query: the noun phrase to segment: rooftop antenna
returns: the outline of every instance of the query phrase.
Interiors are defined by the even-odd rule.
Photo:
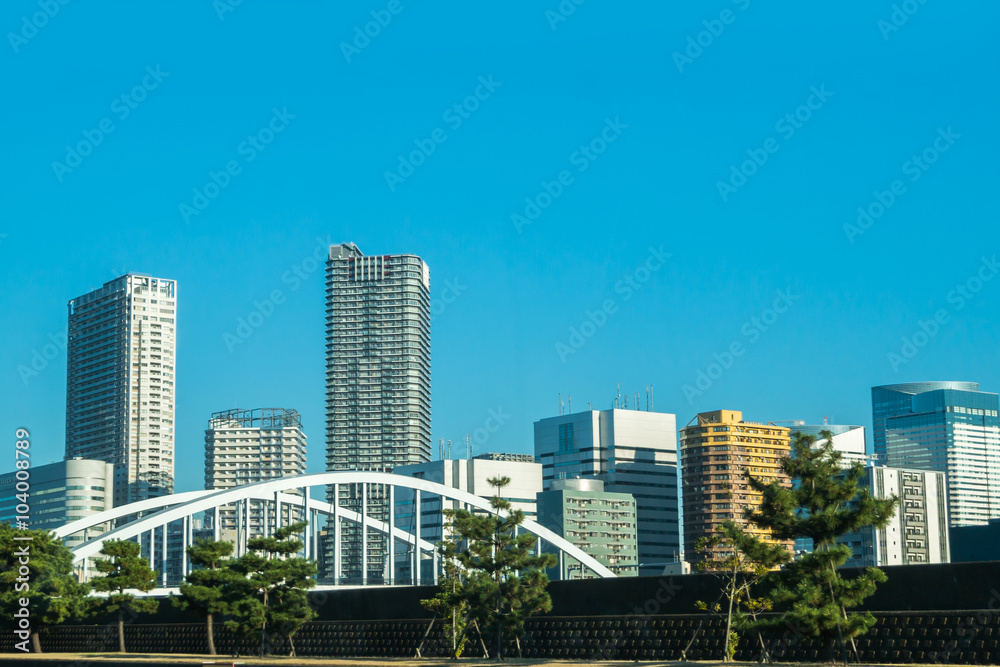
[[[828,419],[825,415],[824,418],[824,425],[828,425]]]
[[[442,439],[439,439],[439,458],[442,460],[446,459],[445,458],[444,441],[443,437]]]
[[[447,443],[447,451],[448,459],[451,459],[452,441],[449,439]]]
[[[472,447],[471,438],[470,434],[466,434],[467,456],[470,461],[472,458]]]
[[[588,402],[588,411],[592,411],[592,403],[590,402]]]
[[[571,394],[568,394],[568,409],[567,414],[572,414],[572,407]]]
[[[561,397],[561,393],[558,394],[559,416],[563,416],[563,403]]]
[[[615,403],[615,407],[617,408],[620,406],[621,400],[620,383],[617,383],[616,386],[617,395]]]
[[[639,392],[636,392],[635,394],[634,409],[638,411],[639,409]]]

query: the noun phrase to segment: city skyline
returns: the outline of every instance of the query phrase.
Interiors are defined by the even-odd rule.
[[[65,302],[131,270],[176,279],[181,287],[175,456],[200,458],[205,420],[214,412],[245,405],[287,405],[299,411],[313,447],[308,471],[325,469],[317,443],[324,442],[324,257],[329,244],[352,241],[367,252],[414,253],[432,267],[433,443],[443,437],[459,451],[470,433],[476,451],[531,452],[532,422],[558,412],[558,396],[572,394],[574,408],[610,408],[618,383],[630,395],[653,384],[656,408],[686,422],[696,414],[729,406],[774,419],[871,425],[870,387],[924,380],[977,381],[987,392],[1000,389],[1000,282],[994,278],[997,161],[996,90],[985,77],[1000,48],[990,31],[1000,7],[927,3],[898,30],[884,31],[893,3],[849,3],[838,12],[729,1],[636,7],[586,4],[554,24],[541,7],[407,7],[358,53],[342,50],[378,8],[364,3],[301,3],[296,9],[243,3],[220,17],[209,3],[162,10],[100,2],[66,6],[32,37],[6,51],[5,74],[25,99],[0,111],[10,132],[1,166],[8,224],[0,226],[0,402],[0,432],[28,427],[41,464],[64,457]],[[40,9],[31,1],[11,4],[3,19],[13,35]],[[713,37],[722,6],[736,19]],[[197,488],[182,478],[176,490]]]
[[[652,385],[647,385],[642,392],[626,392],[624,396],[634,395],[634,398],[624,399],[620,388],[616,388],[617,398],[610,398],[610,405],[613,406],[616,404],[621,405],[623,400],[633,401],[626,410],[647,410],[649,407],[649,401],[653,401],[653,396],[651,390],[656,387]],[[885,385],[885,387],[901,386],[905,387],[918,385],[925,386],[953,386],[951,385],[977,387],[980,383],[973,381],[937,380],[931,381],[924,381],[904,383],[897,385]],[[876,446],[874,434],[877,428],[874,424],[871,408],[869,407],[867,423],[863,425],[866,431],[867,442],[866,444],[868,453],[878,455],[878,452],[874,450]],[[575,414],[581,414],[587,410],[582,409],[578,409],[571,413],[568,411],[571,407],[571,402],[567,405],[567,400],[572,401],[571,394],[566,394],[564,399],[562,393],[557,393],[558,409],[563,411],[562,415]],[[509,418],[505,418],[502,409],[499,413],[495,410],[488,411],[488,417],[485,424],[492,423],[502,427]],[[149,277],[150,274],[137,271],[132,271],[116,279],[111,280],[106,283],[104,288],[87,292],[90,294],[95,292],[99,293],[108,286],[131,276],[140,277]],[[452,438],[444,438],[453,440],[453,447],[456,453],[452,458],[455,459],[461,458],[465,445],[465,441]],[[515,449],[508,449],[486,446],[485,449],[496,451],[510,451],[514,453],[530,453],[533,449],[530,447]],[[180,480],[181,486],[176,489],[178,491],[191,490],[199,487],[196,482]],[[654,411],[659,413],[676,414],[680,419],[680,415],[687,414],[682,410],[672,411],[669,405],[665,408],[662,405]],[[307,472],[318,472],[323,469],[316,462],[317,455],[315,453],[309,463]],[[540,410],[536,420],[552,416],[553,411]],[[432,444],[431,449],[431,460],[437,460],[437,446]],[[485,450],[475,446],[480,443],[474,442],[472,450],[474,454]],[[820,427],[815,425],[806,430],[810,433],[816,431]],[[479,432],[492,433],[492,431],[480,427]],[[824,415],[823,419],[833,423],[833,419],[828,416]],[[869,387],[869,392],[874,389],[880,389],[884,387]],[[326,455],[326,460],[329,461],[329,450]],[[435,436],[433,439],[435,443],[439,439]],[[169,283],[176,284],[176,281],[170,280]],[[873,425],[871,429],[866,426],[869,424]],[[785,420],[790,422],[803,420]],[[307,428],[302,428],[303,432],[307,432]],[[84,456],[84,458],[100,458],[98,457],[90,457]],[[63,459],[53,459],[54,462]],[[73,456],[80,455],[74,452]],[[203,447],[203,442],[198,445]],[[321,429],[325,432],[327,428]],[[680,432],[679,427],[676,431]],[[471,434],[467,434],[471,438]]]

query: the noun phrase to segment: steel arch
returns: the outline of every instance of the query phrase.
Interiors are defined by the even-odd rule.
[[[158,511],[105,533],[73,549],[74,562],[78,562],[99,552],[105,540],[133,538],[149,530],[200,512],[244,500],[269,500],[282,491],[337,484],[372,484],[390,486],[433,494],[487,511],[494,511],[488,499],[432,481],[387,473],[362,471],[318,473],[291,477],[284,477],[218,491],[197,491],[146,500],[115,508],[67,524],[54,531],[60,539],[119,518],[154,509]],[[521,527],[541,538],[603,578],[617,577],[612,571],[577,546],[531,519],[525,519]],[[336,507],[337,514],[350,521],[360,521],[360,516],[342,507]],[[379,521],[371,522],[365,524],[386,533],[387,525]],[[315,509],[322,511],[324,506],[333,513],[331,504],[314,501],[320,504]],[[422,540],[421,550],[433,550],[433,545]],[[292,499],[288,504],[301,505],[296,496],[285,496]],[[311,498],[310,509],[314,508]]]

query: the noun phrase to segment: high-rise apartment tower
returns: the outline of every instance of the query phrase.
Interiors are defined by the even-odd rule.
[[[781,468],[781,459],[790,455],[789,428],[768,424],[743,421],[740,411],[721,410],[698,414],[695,420],[681,431],[681,461],[683,496],[685,557],[693,562],[699,558],[694,547],[700,538],[713,536],[718,525],[727,519],[741,524],[748,533],[765,540],[772,540],[770,531],[750,525],[743,515],[744,508],[760,506],[761,495],[750,488],[744,476],[747,472],[765,483],[776,481],[792,484]],[[790,550],[793,544],[787,541],[786,545]]]
[[[114,506],[120,506],[134,501],[171,494],[173,490],[175,426],[174,422],[177,285],[175,280],[155,278],[145,274],[129,273],[69,302],[66,422],[66,459],[80,457],[114,464]]]
[[[431,451],[430,324],[429,269],[419,256],[409,254],[365,256],[353,242],[330,246],[326,270],[326,433],[327,471],[357,470],[391,472],[395,467],[429,461]],[[345,525],[340,573],[342,582],[367,583],[382,579],[390,566],[383,536],[372,533],[367,552],[367,566],[361,567],[360,539],[351,539],[356,526]],[[383,519],[386,515],[385,490],[369,487],[367,515]],[[345,489],[341,502],[358,507],[361,501],[359,488]]]

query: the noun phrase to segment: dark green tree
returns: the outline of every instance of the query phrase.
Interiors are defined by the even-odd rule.
[[[158,601],[151,598],[140,598],[126,591],[135,590],[147,592],[155,588],[156,572],[151,569],[147,560],[140,556],[141,549],[138,543],[126,540],[109,540],[104,542],[100,554],[103,558],[94,560],[94,567],[103,575],[92,580],[91,585],[95,591],[110,593],[106,598],[96,600],[91,613],[117,613],[119,645],[119,652],[125,653],[124,624],[126,613],[133,616],[139,613],[154,613],[158,608]]]
[[[253,538],[247,541],[248,553],[238,558],[228,561],[228,569],[237,575],[234,580],[228,610],[233,618],[224,624],[241,635],[248,634],[260,636],[260,657],[270,653],[270,636],[288,638],[292,657],[295,653],[293,636],[302,624],[315,617],[315,611],[309,606],[307,590],[315,585],[316,565],[314,561],[292,556],[302,549],[304,543],[293,536],[306,529],[307,522],[299,522],[276,530],[272,537]]]
[[[0,522],[0,614],[7,619],[14,619],[16,632],[21,641],[15,647],[26,651],[29,638],[33,652],[42,653],[40,635],[50,628],[70,618],[82,615],[89,586],[78,582],[73,570],[71,553],[58,538],[48,531],[15,529],[9,524]],[[28,618],[30,631],[19,630],[18,618]],[[26,600],[28,605],[21,605],[22,600]]]
[[[817,437],[795,432],[791,456],[781,460],[782,470],[792,482],[791,487],[776,480],[766,484],[747,473],[750,487],[763,495],[759,509],[749,508],[744,511],[747,519],[759,526],[770,530],[776,539],[812,538],[815,550],[788,564],[780,573],[770,595],[776,604],[787,606],[778,623],[797,623],[826,644],[829,659],[833,660],[835,645],[839,645],[844,661],[848,660],[846,639],[854,647],[854,637],[863,635],[876,621],[870,613],[847,613],[875,592],[876,585],[887,580],[884,572],[872,566],[852,579],[844,578],[837,569],[853,555],[851,548],[836,541],[839,536],[867,527],[884,528],[893,517],[898,498],[876,499],[858,485],[864,473],[863,464],[856,462],[846,468],[841,465],[841,455],[833,448],[831,432],[823,431],[817,444]]]
[[[722,661],[733,661],[739,637],[734,628],[739,630],[750,629],[760,613],[771,609],[771,601],[766,598],[753,596],[752,589],[759,584],[770,571],[791,560],[791,554],[784,545],[764,541],[748,533],[736,522],[728,520],[717,526],[715,535],[699,539],[694,550],[703,557],[694,564],[697,570],[714,575],[721,583],[720,599],[712,603],[697,601],[698,608],[725,617],[727,641]],[[767,651],[759,630],[757,634],[765,659]]]
[[[442,565],[442,575],[439,579],[439,591],[433,598],[421,600],[422,606],[445,620],[445,628],[451,635],[451,655],[454,660],[462,655],[467,639],[465,635],[469,607],[465,587],[465,574],[457,558],[459,547],[458,541],[452,538],[446,538],[439,543],[438,548]],[[450,522],[445,527],[446,532],[451,530]]]
[[[466,574],[464,597],[468,602],[471,615],[486,632],[494,631],[496,638],[496,660],[503,660],[503,638],[505,630],[518,639],[523,635],[524,620],[531,615],[551,610],[551,598],[546,590],[548,579],[543,570],[558,563],[553,554],[533,555],[537,537],[527,533],[516,534],[516,528],[524,522],[524,512],[511,509],[511,504],[500,496],[501,490],[511,482],[507,476],[488,479],[496,494],[489,501],[495,513],[483,515],[466,510],[445,510],[444,514],[451,522],[455,536],[465,545],[456,552],[456,560]]]
[[[229,613],[229,601],[227,597],[227,589],[237,583],[237,576],[225,566],[233,551],[233,543],[198,538],[187,550],[189,560],[195,569],[186,575],[185,582],[180,584],[180,595],[171,597],[172,603],[178,608],[192,611],[206,618],[208,647],[210,655],[216,655],[213,624],[215,615]]]

